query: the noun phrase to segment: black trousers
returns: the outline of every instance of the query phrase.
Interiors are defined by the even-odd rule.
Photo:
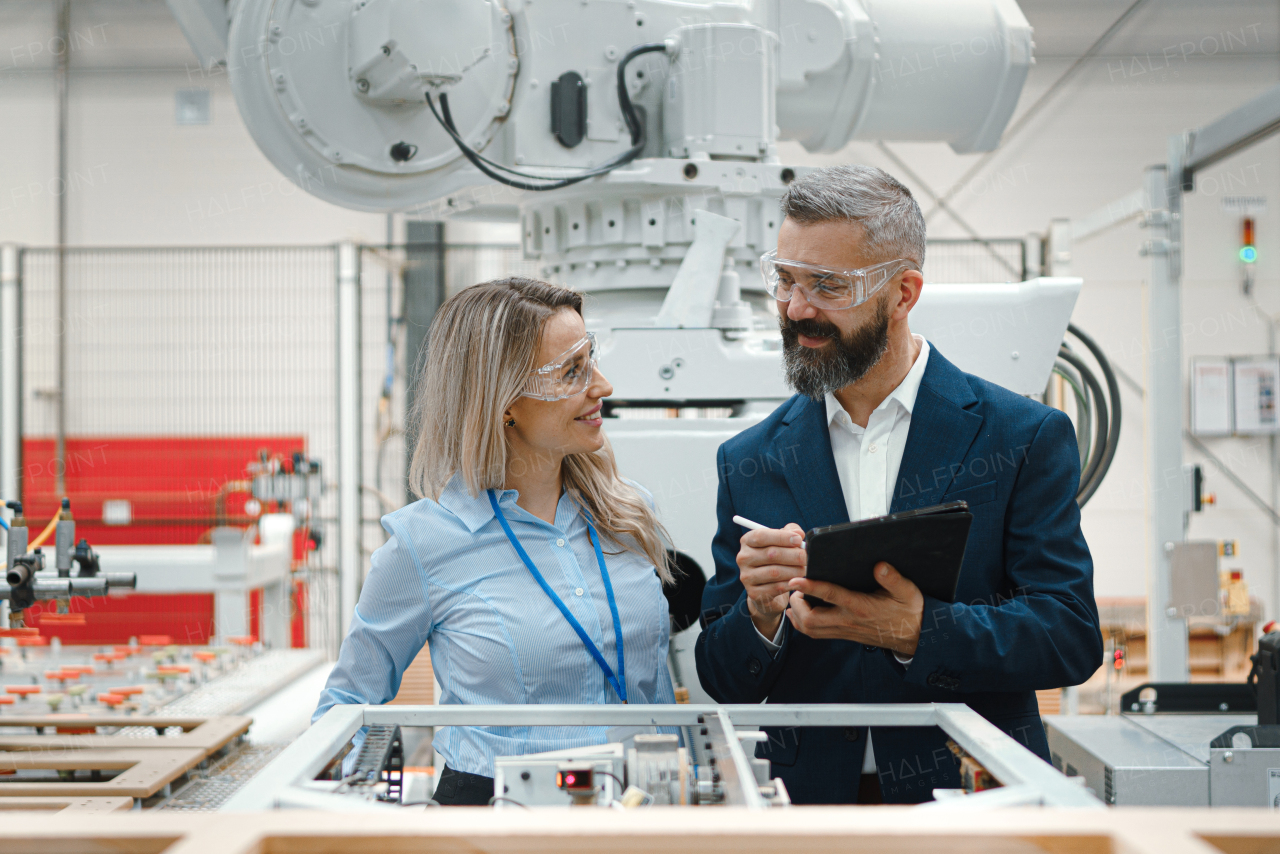
[[[488,806],[494,795],[494,778],[465,772],[459,772],[445,765],[432,799],[443,806]]]

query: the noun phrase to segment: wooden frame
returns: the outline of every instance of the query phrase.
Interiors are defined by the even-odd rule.
[[[50,797],[22,797],[0,798],[0,811],[49,811],[63,813],[92,813],[96,814],[131,810],[134,802],[133,797]]]
[[[135,747],[108,749],[65,747],[43,747],[45,748],[0,752],[0,772],[28,770],[81,771],[120,771],[114,778],[98,781],[0,781],[0,797],[23,796],[121,796],[133,798],[146,798],[158,792],[174,780],[205,760],[207,752],[197,749],[139,749]]]
[[[97,716],[71,719],[54,716],[16,716],[0,717],[0,751],[15,751],[49,749],[117,749],[125,747],[142,749],[197,749],[211,755],[248,730],[253,718],[243,716],[226,716],[206,718],[190,717],[173,717],[154,715],[145,717]],[[162,729],[178,726],[185,730],[181,735],[150,738],[139,738],[116,734],[55,734],[58,727],[141,727]],[[55,732],[43,735],[6,735],[3,730],[7,727],[20,728],[45,727]]]
[[[1267,810],[1029,809],[974,811],[961,807],[909,811],[896,807],[800,807],[762,812],[730,807],[684,808],[652,807],[626,811],[559,808],[494,813],[462,808],[411,810],[371,818],[368,814],[285,811],[228,816],[216,814],[147,814],[65,815],[56,822],[29,820],[13,812],[0,827],[0,848],[7,853],[88,850],[174,854],[347,854],[354,850],[376,850],[383,854],[406,852],[512,854],[528,852],[638,854],[771,854],[798,849],[811,854],[859,852],[978,854],[1025,852],[1078,854],[1246,854],[1274,850],[1280,843],[1280,822]]]

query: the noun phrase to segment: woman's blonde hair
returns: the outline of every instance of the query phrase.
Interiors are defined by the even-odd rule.
[[[508,277],[471,286],[444,301],[431,326],[428,343],[416,373],[415,401],[411,417],[417,440],[409,471],[410,486],[416,496],[436,500],[452,477],[459,474],[473,498],[485,489],[503,489],[508,462],[508,449],[502,422],[504,411],[518,398],[536,361],[546,320],[565,308],[582,314],[582,295],[567,289],[524,277]],[[643,556],[655,565],[664,584],[674,581],[664,541],[670,540],[644,496],[620,477],[608,439],[595,453],[569,454],[562,461],[563,485],[588,513],[599,532],[621,548]]]

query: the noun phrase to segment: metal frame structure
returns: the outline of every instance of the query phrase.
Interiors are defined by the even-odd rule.
[[[734,730],[761,727],[939,726],[1005,787],[964,798],[965,806],[1034,805],[1101,809],[1102,803],[964,704],[636,705],[545,705],[489,706],[408,706],[336,705],[266,767],[222,808],[233,812],[276,808],[386,811],[397,806],[333,794],[334,783],[315,779],[364,725],[391,725],[424,727],[457,725],[490,726],[565,725],[574,726],[706,726],[724,786],[726,804],[753,809],[764,808],[748,758]],[[930,806],[945,806],[953,801],[940,801]]]
[[[1169,137],[1167,164],[1148,167],[1145,175],[1143,224],[1151,233],[1141,252],[1152,260],[1147,308],[1146,422],[1145,427],[1149,503],[1148,620],[1149,680],[1159,682],[1189,681],[1186,619],[1170,606],[1171,548],[1185,537],[1186,494],[1182,464],[1182,434],[1185,417],[1182,370],[1181,313],[1182,194],[1193,190],[1196,173],[1280,131],[1280,86],[1275,86],[1206,126]],[[1273,600],[1280,594],[1278,578],[1272,581]]]

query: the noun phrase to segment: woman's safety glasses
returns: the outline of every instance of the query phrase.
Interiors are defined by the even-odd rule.
[[[546,365],[531,371],[522,395],[544,401],[555,401],[575,396],[583,392],[590,383],[597,363],[596,352],[596,340],[593,333],[588,332],[585,336],[554,360]]]
[[[802,290],[807,302],[818,308],[836,310],[854,307],[865,302],[903,269],[914,269],[914,263],[904,258],[854,270],[837,270],[821,266],[777,258],[775,250],[764,254],[759,261],[766,289],[770,296],[779,301],[788,302],[796,289]]]

